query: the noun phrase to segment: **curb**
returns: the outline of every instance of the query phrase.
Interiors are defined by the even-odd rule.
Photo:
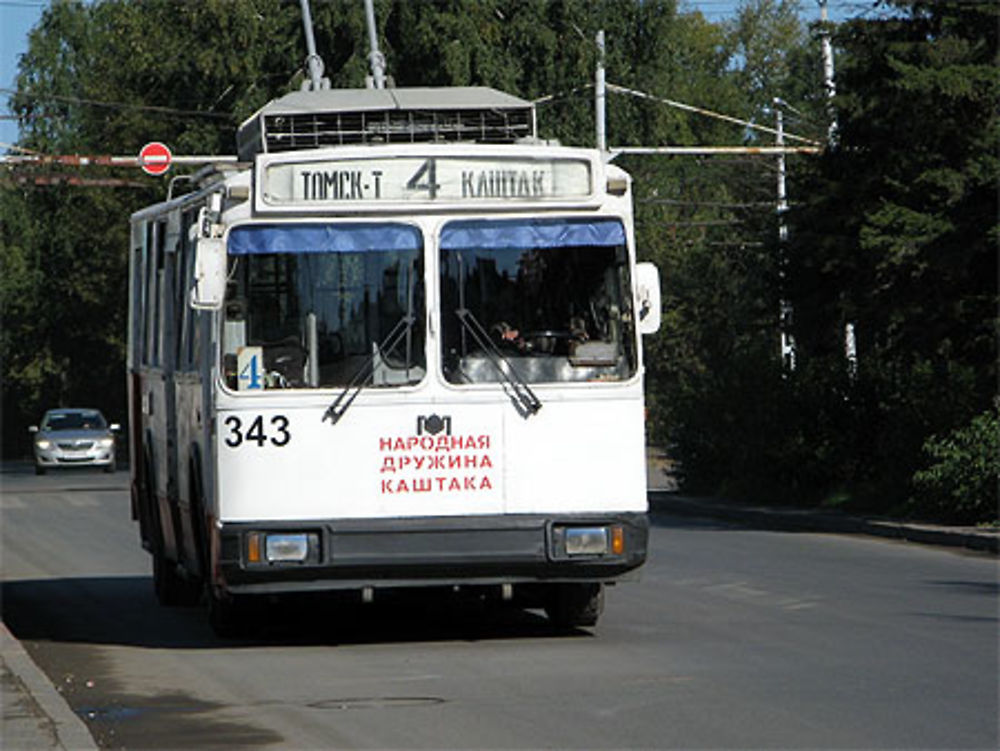
[[[0,621],[0,667],[14,675],[18,691],[23,688],[28,695],[24,699],[35,704],[47,722],[47,728],[54,736],[54,746],[50,737],[45,738],[49,743],[41,745],[42,735],[49,736],[39,728],[34,734],[35,738],[21,737],[27,744],[25,748],[55,748],[64,751],[98,751],[98,747],[83,720],[75,714],[63,696],[59,694],[48,678],[33,661],[19,641],[11,634],[4,622]],[[5,745],[13,739],[6,739],[8,728],[4,727]],[[5,686],[5,700],[7,691]]]
[[[1000,554],[1000,532],[984,531],[968,527],[946,527],[875,518],[858,517],[812,509],[794,509],[746,505],[709,498],[697,498],[660,490],[649,490],[648,497],[650,510],[683,516],[720,519],[775,530],[845,534],[860,534],[907,541],[921,544],[963,548],[995,555]]]

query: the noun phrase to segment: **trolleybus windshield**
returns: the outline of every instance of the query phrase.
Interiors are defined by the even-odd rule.
[[[620,221],[613,219],[566,219],[462,220],[445,224],[440,237],[442,356],[445,377],[453,384],[501,381],[504,374],[489,346],[474,334],[473,329],[487,332],[498,350],[526,383],[538,383],[629,379],[636,371],[636,347],[625,232]]]
[[[229,268],[222,345],[224,379],[231,389],[346,387],[359,372],[366,372],[366,386],[397,386],[418,383],[426,373],[422,237],[415,227],[399,224],[308,224],[241,225],[229,232]]]

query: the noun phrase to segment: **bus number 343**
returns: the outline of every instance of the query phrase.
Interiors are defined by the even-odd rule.
[[[265,427],[264,417],[259,415],[254,418],[248,427],[244,432],[244,424],[240,417],[234,415],[226,418],[224,422],[228,429],[225,441],[226,445],[234,449],[250,442],[256,443],[257,447],[262,447],[268,442],[277,447],[284,447],[290,442],[289,419],[283,415],[275,415],[269,420],[270,430]]]

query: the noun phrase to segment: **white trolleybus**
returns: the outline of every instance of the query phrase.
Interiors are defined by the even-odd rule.
[[[538,142],[532,104],[487,88],[329,90],[295,92],[270,103],[239,129],[240,165],[203,170],[194,191],[135,213],[131,233],[129,368],[132,509],[145,547],[152,554],[156,594],[163,604],[193,604],[206,594],[212,623],[221,634],[241,626],[246,602],[284,593],[354,590],[366,601],[383,589],[423,587],[470,588],[544,610],[560,626],[594,625],[603,606],[603,587],[633,576],[647,552],[642,335],[659,327],[659,283],[655,266],[636,263],[629,176],[593,151]]]

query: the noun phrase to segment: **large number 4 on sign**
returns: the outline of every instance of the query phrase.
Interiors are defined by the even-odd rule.
[[[243,347],[238,349],[237,354],[238,390],[261,390],[264,385],[261,365],[263,354],[261,347]]]
[[[430,199],[435,199],[440,186],[436,181],[436,160],[432,158],[424,161],[422,165],[406,184],[407,190],[427,190]],[[424,182],[420,181],[424,178]]]

